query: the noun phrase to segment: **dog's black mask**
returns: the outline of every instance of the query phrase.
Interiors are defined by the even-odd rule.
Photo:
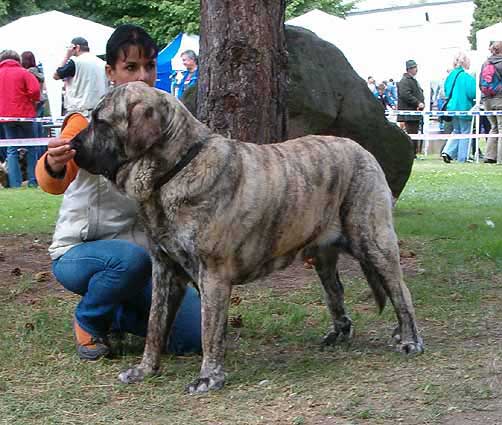
[[[113,182],[115,182],[116,175],[119,169],[125,162],[124,156],[115,142],[115,135],[111,128],[104,132],[108,136],[101,141],[93,137],[95,123],[91,122],[89,126],[74,137],[70,142],[70,147],[76,151],[74,159],[75,163],[81,168],[92,174],[102,175]],[[100,134],[104,134],[102,129],[100,129]]]

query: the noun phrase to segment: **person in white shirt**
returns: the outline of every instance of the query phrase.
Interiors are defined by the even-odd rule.
[[[105,94],[108,85],[105,70],[105,62],[94,55],[90,53],[89,46],[87,40],[82,37],[76,37],[71,41],[61,65],[56,71],[53,76],[55,80],[65,79],[65,94],[64,105],[66,113],[80,112],[85,115],[95,107],[101,97]]]

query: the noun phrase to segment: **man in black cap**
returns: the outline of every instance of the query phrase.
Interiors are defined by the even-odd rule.
[[[423,91],[415,77],[417,73],[417,63],[413,60],[406,60],[406,71],[398,84],[398,110],[404,110],[421,111],[425,108]],[[418,134],[420,123],[422,117],[418,115],[414,116],[410,115],[398,115],[398,122],[404,122],[405,130],[408,134]],[[413,144],[415,148],[415,154],[419,153],[421,149],[421,141],[413,140]]]
[[[94,55],[90,53],[89,46],[87,40],[82,37],[74,37],[68,47],[60,67],[56,71],[53,76],[55,80],[65,79],[65,107],[66,113],[79,112],[85,115],[93,109],[101,97],[105,94],[107,86],[107,82],[105,70],[105,62]]]

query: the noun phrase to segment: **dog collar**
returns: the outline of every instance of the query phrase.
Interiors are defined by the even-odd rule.
[[[197,155],[205,144],[198,142],[193,145],[181,159],[177,162],[173,168],[158,180],[156,182],[154,185],[154,191],[158,190],[167,183],[178,173],[192,161]]]

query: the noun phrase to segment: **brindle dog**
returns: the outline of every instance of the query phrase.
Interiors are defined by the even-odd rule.
[[[423,345],[418,333],[410,294],[403,280],[399,260],[399,250],[392,217],[392,197],[381,168],[373,156],[352,140],[337,137],[309,136],[272,145],[258,145],[231,140],[214,133],[196,119],[173,96],[140,83],[131,83],[113,89],[94,110],[90,126],[70,142],[76,150],[76,164],[90,172],[106,176],[124,193],[137,200],[150,243],[153,266],[153,296],[144,355],[140,364],[119,374],[120,381],[131,384],[159,371],[161,351],[189,279],[196,283],[201,294],[202,310],[203,359],[199,377],[186,388],[191,394],[222,388],[225,379],[223,370],[225,333],[232,285],[245,283],[287,266],[299,255],[312,258],[324,289],[326,302],[334,321],[323,343],[332,344],[352,335],[352,324],[344,305],[343,287],[338,276],[337,263],[340,251],[347,252],[359,261],[380,309],[384,308],[387,296],[391,299],[399,324],[394,334],[400,350],[410,354],[423,352]]]

